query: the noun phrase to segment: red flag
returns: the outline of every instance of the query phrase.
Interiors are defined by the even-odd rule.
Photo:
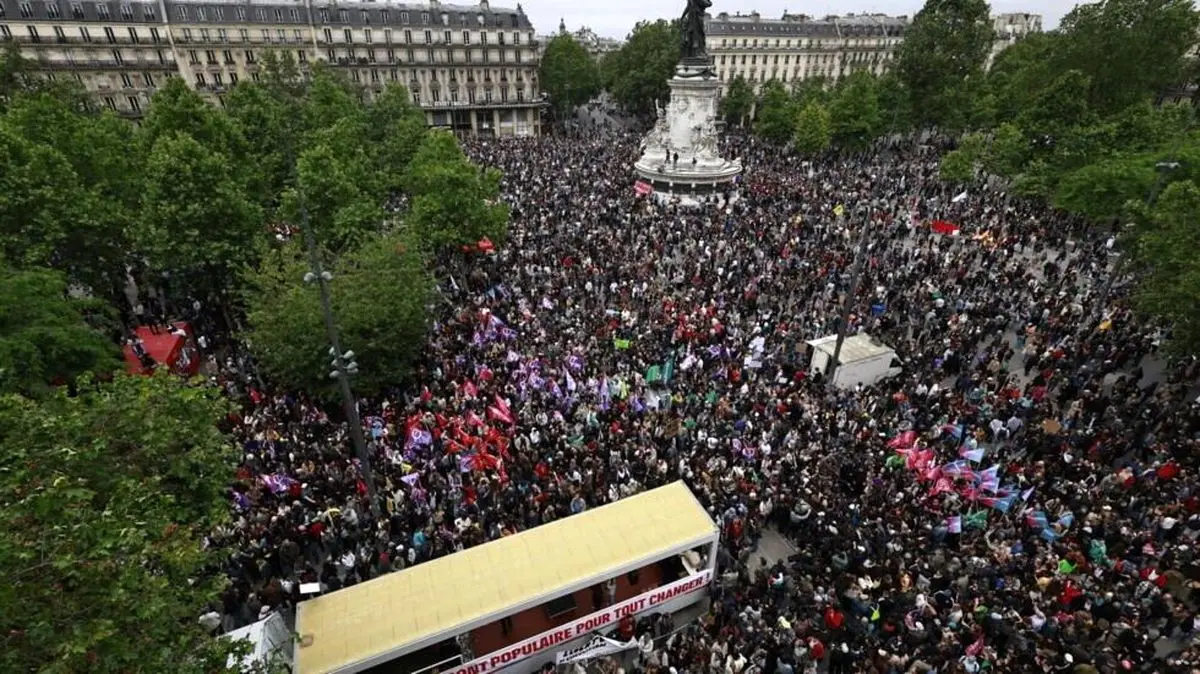
[[[513,419],[510,413],[504,411],[497,406],[489,406],[487,409],[487,415],[491,418],[502,422],[511,425],[514,423]]]
[[[634,187],[635,193],[640,196],[645,196],[653,192],[653,186],[642,180],[635,181]]]
[[[958,235],[960,231],[960,227],[950,222],[942,220],[933,220],[930,225],[931,229],[934,233],[950,236]]]
[[[471,398],[476,398],[478,394],[476,386],[469,380],[468,380],[463,383],[462,390],[465,395]]]
[[[478,250],[485,253],[489,253],[495,251],[495,246],[489,239],[485,237],[480,240],[477,244]]]
[[[477,415],[474,411],[469,411],[466,416],[466,420],[469,425],[481,427],[485,426],[484,420]]]

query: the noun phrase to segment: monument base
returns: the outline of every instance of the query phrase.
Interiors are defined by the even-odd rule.
[[[721,84],[713,71],[711,58],[686,58],[677,66],[675,76],[668,82],[671,92],[670,102],[664,111],[660,107],[657,124],[645,139],[643,156],[633,165],[638,178],[654,187],[656,194],[700,200],[711,195],[729,195],[743,169],[741,161],[722,158],[718,144],[717,106]]]

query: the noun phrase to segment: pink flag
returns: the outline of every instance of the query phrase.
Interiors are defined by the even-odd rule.
[[[962,520],[961,516],[954,516],[947,518],[946,522],[949,533],[953,533],[958,534],[962,533]]]
[[[471,398],[476,398],[478,394],[476,386],[469,380],[466,380],[462,386],[463,394]]]
[[[466,416],[466,420],[468,424],[479,427],[484,427],[485,423],[483,419],[478,416],[474,411],[469,411]]]
[[[911,448],[914,444],[917,438],[917,432],[909,430],[899,434],[888,442],[888,447],[894,449],[904,449]]]
[[[489,406],[487,409],[487,415],[491,418],[502,422],[511,425],[514,423],[511,413],[505,411],[497,406]]]
[[[937,479],[930,492],[930,496],[935,496],[941,493],[953,491],[953,482],[948,478],[942,477]]]

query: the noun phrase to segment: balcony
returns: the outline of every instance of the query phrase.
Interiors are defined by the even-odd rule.
[[[138,61],[131,59],[118,61],[114,59],[79,58],[74,60],[64,59],[52,59],[43,57],[35,60],[40,69],[49,70],[80,71],[99,71],[124,69],[141,70],[163,70],[174,71],[176,67],[174,61],[169,61],[165,63]]]

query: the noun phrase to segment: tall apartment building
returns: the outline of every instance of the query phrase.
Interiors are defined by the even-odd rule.
[[[310,65],[321,60],[342,71],[371,93],[392,81],[408,86],[414,101],[425,111],[428,124],[487,135],[522,136],[539,134],[541,98],[537,80],[539,45],[524,10],[493,7],[485,0],[475,5],[443,5],[437,0],[422,4],[382,2],[333,2],[327,0],[0,0],[0,40],[12,40],[48,77],[74,77],[102,104],[132,117],[143,113],[156,87],[166,78],[179,77],[219,105],[228,89],[244,79],[258,80],[262,55],[270,50],[291,52],[305,76]]]
[[[784,14],[780,19],[763,18],[758,12],[745,15],[721,13],[706,22],[708,53],[714,57],[717,74],[725,87],[740,74],[758,90],[762,83],[774,79],[787,83],[822,76],[832,81],[858,70],[866,69],[877,74],[884,72],[892,61],[909,22],[906,16],[864,15],[831,16],[816,20],[805,15]]]
[[[988,57],[988,68],[999,53],[1022,38],[1032,33],[1038,33],[1042,31],[1042,16],[1038,14],[1022,13],[1002,13],[992,17],[992,22],[995,35],[992,49]]]

